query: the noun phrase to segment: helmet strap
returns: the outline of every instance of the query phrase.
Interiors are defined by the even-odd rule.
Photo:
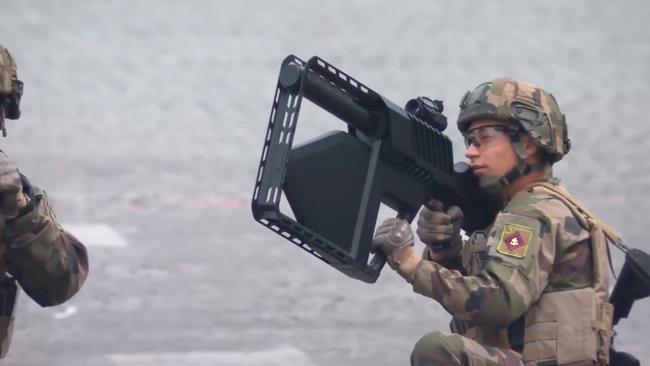
[[[524,148],[522,138],[512,142],[513,149],[517,157],[517,163],[515,167],[499,179],[504,187],[510,184],[520,176],[525,175],[531,172],[535,168],[531,165],[526,163],[525,160],[529,155]]]
[[[522,139],[518,139],[517,141],[512,141],[511,139],[512,146],[515,153],[517,155],[518,165],[524,164],[524,160],[530,155],[526,152],[524,145],[523,147],[523,143]]]

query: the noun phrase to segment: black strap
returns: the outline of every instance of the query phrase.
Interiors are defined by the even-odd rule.
[[[5,278],[0,281],[0,316],[6,317],[10,317],[13,315],[16,301],[17,293],[17,287],[15,279],[11,278]]]
[[[508,326],[508,339],[510,344],[510,348],[515,351],[521,353],[523,352],[524,344],[525,322],[525,315],[521,315],[521,316]]]
[[[513,182],[514,180],[520,176],[528,174],[533,171],[533,166],[529,164],[528,164],[524,166],[523,172],[518,169],[518,167],[515,167],[502,177],[500,179],[501,184],[505,187],[506,186]]]

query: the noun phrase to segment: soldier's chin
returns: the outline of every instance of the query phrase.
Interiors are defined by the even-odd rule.
[[[498,194],[503,187],[501,181],[500,177],[494,177],[484,176],[479,178],[479,187],[485,191],[490,194]]]
[[[486,169],[487,168],[479,168],[477,169],[473,169],[472,172],[476,177],[480,179],[481,178],[487,174]]]

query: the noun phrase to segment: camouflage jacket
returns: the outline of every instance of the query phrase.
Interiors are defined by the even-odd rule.
[[[414,291],[437,300],[454,317],[472,325],[500,328],[506,328],[521,317],[544,293],[589,287],[593,281],[592,259],[589,239],[590,233],[581,226],[568,207],[544,188],[530,186],[517,193],[498,214],[493,224],[484,232],[474,232],[465,246],[485,247],[484,252],[480,256],[483,260],[478,265],[447,267],[435,262],[424,260],[418,265],[413,283]],[[449,263],[461,263],[457,260]],[[504,345],[500,342],[495,347]]]
[[[68,233],[58,224],[44,192],[33,186],[32,201],[32,209],[13,220],[0,221],[0,297],[3,301],[0,305],[2,313],[0,317],[0,357],[4,357],[8,349],[12,333],[14,308],[16,301],[16,281],[29,297],[42,306],[51,306],[59,304],[72,297],[81,287],[87,277],[88,269],[88,260],[85,246]]]

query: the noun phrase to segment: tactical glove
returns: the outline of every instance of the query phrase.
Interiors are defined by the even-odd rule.
[[[415,251],[413,233],[408,222],[401,219],[391,218],[384,221],[377,229],[373,241],[373,246],[379,249],[386,255],[388,264],[404,278],[412,284],[416,268],[422,259],[420,255]]]
[[[429,249],[429,257],[435,261],[459,255],[462,248],[463,241],[460,235],[460,229],[463,217],[462,211],[459,207],[455,206],[450,207],[447,212],[443,212],[444,208],[443,204],[439,201],[432,199],[422,208],[417,223],[417,234],[420,239]]]
[[[16,217],[21,209],[27,205],[27,199],[23,193],[21,179],[17,167],[4,152],[0,151],[0,215],[6,219]]]

